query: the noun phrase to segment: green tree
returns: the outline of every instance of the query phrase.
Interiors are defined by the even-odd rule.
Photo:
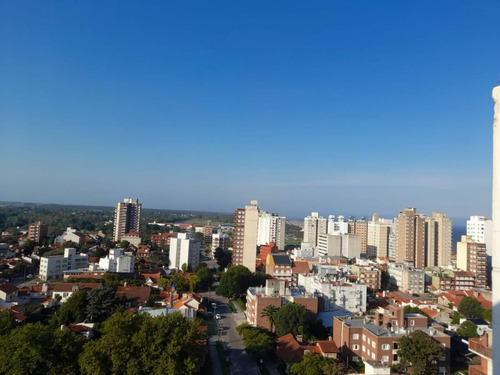
[[[342,364],[337,362],[333,359],[327,358],[322,356],[311,354],[305,354],[301,361],[293,364],[290,368],[290,375],[336,375],[345,374],[345,368]]]
[[[241,265],[230,267],[227,271],[222,274],[220,278],[219,285],[216,291],[217,294],[229,298],[236,298],[244,294],[247,290],[249,286],[251,280],[252,274],[249,269]]]
[[[242,336],[247,352],[257,358],[265,357],[275,351],[276,344],[274,339],[270,335],[264,331],[258,328],[250,326],[248,324],[244,324],[237,327],[238,333]]]
[[[182,271],[185,272],[187,271],[188,267],[186,263],[183,263],[181,267]]]
[[[79,374],[77,359],[83,345],[83,339],[71,332],[58,329],[54,329],[49,326],[38,323],[35,324],[29,323],[15,329],[8,335],[0,336],[0,374],[17,374],[22,375],[37,374],[58,375],[62,374],[75,375]]]
[[[189,285],[186,282],[186,281],[185,277],[181,274],[177,273],[170,278],[171,285],[175,285],[175,289],[179,291],[186,291],[189,289]]]
[[[232,252],[228,250],[223,250],[223,249],[219,247],[215,250],[214,255],[214,257],[217,261],[217,263],[221,269],[223,269],[227,267],[232,261]]]
[[[105,287],[112,288],[116,289],[120,284],[119,276],[115,273],[105,272],[101,277],[101,279]]]
[[[88,295],[87,291],[80,290],[74,293],[61,305],[56,313],[53,317],[53,321],[58,326],[63,324],[66,325],[85,318],[88,299]]]
[[[169,265],[169,257],[167,252],[157,250],[153,252],[152,253],[150,259],[150,266],[154,268],[157,267],[168,267]]]
[[[111,288],[93,289],[88,295],[88,300],[86,310],[86,314],[91,322],[101,322],[108,318],[112,314],[116,311],[119,306],[119,301],[115,294],[115,290]]]
[[[277,311],[278,313],[279,308],[273,305],[270,304],[264,308],[261,313],[261,317],[267,317],[269,323],[271,333],[272,332],[274,332],[275,318]]]
[[[444,351],[436,340],[433,339],[423,331],[419,330],[413,332],[408,336],[404,336],[400,339],[399,344],[398,356],[400,357],[400,366],[411,367],[413,375],[426,375],[438,374],[438,359],[444,355]]]
[[[381,271],[381,289],[384,290],[389,290],[390,284],[390,276],[388,271],[382,270]]]
[[[488,322],[492,323],[492,309],[485,309],[487,308],[483,309],[483,313],[482,318]]]
[[[200,279],[200,288],[204,289],[205,290],[209,288],[213,283],[214,281],[212,273],[210,272],[205,263],[205,267],[198,268],[196,272],[196,274]]]
[[[199,370],[201,359],[206,353],[206,347],[197,344],[197,340],[204,340],[204,335],[200,328],[200,320],[187,320],[179,314],[158,317],[154,319],[145,314],[134,315],[127,312],[115,314],[104,323],[102,339],[90,341],[86,346],[79,360],[82,375],[138,374],[142,373],[175,375],[196,374]]]
[[[191,275],[189,278],[190,290],[194,292],[197,287],[200,283],[201,280],[200,279],[197,275]]]
[[[6,310],[4,311],[0,311],[0,335],[6,335],[8,334],[14,329],[18,326],[14,313],[10,311]]]
[[[166,288],[166,287],[171,285],[170,280],[166,278],[161,277],[158,281],[158,286],[162,288]]]
[[[128,248],[130,246],[130,242],[126,240],[122,240],[122,242],[121,240],[117,246],[119,247],[117,248]]]
[[[457,331],[458,336],[473,337],[480,337],[477,333],[477,325],[474,323],[468,320],[467,320],[462,323]]]
[[[467,318],[481,318],[483,313],[483,308],[480,303],[476,298],[465,296],[460,302],[458,308],[458,312]]]
[[[282,336],[291,333],[295,336],[299,334],[303,334],[305,328],[307,311],[304,306],[294,303],[287,303],[279,309],[274,318],[275,322],[276,332],[277,336]]]

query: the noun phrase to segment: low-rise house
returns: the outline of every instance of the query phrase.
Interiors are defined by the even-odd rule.
[[[61,235],[56,237],[54,241],[54,244],[58,245],[62,245],[66,242],[72,242],[78,245],[83,244],[85,241],[85,235],[75,229],[70,228],[72,227],[67,227],[66,231],[64,231]]]
[[[288,255],[285,254],[269,253],[266,258],[266,273],[273,277],[273,278],[286,280],[290,282],[292,281],[292,263]]]
[[[150,235],[150,242],[160,246],[169,246],[171,238],[177,238],[177,233],[159,233],[155,234]]]
[[[94,331],[93,329],[94,323],[79,323],[75,324],[70,324],[66,326],[61,326],[61,330],[66,330],[82,336],[83,337],[87,339],[93,338],[94,336]]]
[[[17,302],[18,298],[18,288],[13,284],[5,280],[0,280],[0,306],[10,305]]]
[[[121,237],[121,241],[126,241],[130,244],[136,247],[138,247],[142,241],[142,238],[141,238],[139,233],[137,232],[129,232],[127,233]]]
[[[58,283],[53,285],[51,290],[52,298],[62,304],[70,297],[75,293],[82,290],[90,291],[103,288],[102,283]]]

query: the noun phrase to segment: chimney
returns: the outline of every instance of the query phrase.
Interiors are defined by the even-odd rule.
[[[297,336],[296,338],[299,343],[302,343],[303,341],[303,335],[297,335]]]

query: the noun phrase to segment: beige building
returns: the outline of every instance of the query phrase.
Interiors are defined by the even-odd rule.
[[[138,199],[130,198],[125,198],[122,202],[118,202],[115,209],[114,229],[114,233],[113,237],[114,241],[121,241],[123,236],[127,233],[132,232],[140,233],[140,224],[142,204],[138,203]]]
[[[485,288],[487,285],[486,245],[481,243],[475,243],[471,236],[463,235],[462,234],[461,241],[457,243],[457,268],[461,269],[465,271],[469,271],[475,274],[475,286],[479,288]]]
[[[320,217],[318,212],[312,212],[310,216],[304,218],[304,230],[303,243],[309,243],[312,247],[316,247],[318,244],[318,236],[321,234],[326,234],[328,229],[328,223],[326,218]]]
[[[256,268],[257,243],[259,212],[258,201],[252,200],[244,209],[238,208],[235,212],[234,234],[233,249],[233,265],[242,265],[248,268],[251,272],[255,272]]]
[[[451,263],[452,241],[452,220],[443,213],[439,212],[434,212],[431,217],[425,218],[426,243],[426,258],[425,267],[432,267],[437,266],[440,267],[448,267]]]
[[[28,233],[27,235],[29,239],[33,242],[40,243],[43,238],[47,235],[48,229],[48,225],[44,224],[40,221],[33,223],[28,226]]]
[[[391,232],[392,224],[392,220],[387,220],[383,221],[374,215],[374,217],[371,222],[368,223],[367,250],[368,255],[372,256],[376,256],[379,258],[384,258],[388,257],[389,241],[389,236]]]
[[[423,215],[417,213],[415,208],[406,208],[402,211],[401,211],[396,219],[395,225],[396,231],[396,262],[401,263],[411,263],[418,268],[425,268],[425,228]]]
[[[364,221],[349,221],[348,223],[348,227],[349,233],[356,234],[360,236],[361,246],[361,253],[365,254],[367,250],[368,228],[368,222]]]

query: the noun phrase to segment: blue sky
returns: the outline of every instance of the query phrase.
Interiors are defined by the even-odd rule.
[[[410,205],[422,212],[443,211],[452,217],[466,217],[472,214],[491,215],[491,132],[493,113],[492,89],[500,80],[499,1],[464,2],[450,1],[342,1],[251,1],[90,1],[80,2],[0,1],[0,160],[2,164],[0,200],[97,205],[113,205],[124,197],[138,197],[145,207],[218,211],[229,212],[257,198],[262,208],[297,218],[317,209],[323,214],[370,215],[375,211],[389,217]]]

